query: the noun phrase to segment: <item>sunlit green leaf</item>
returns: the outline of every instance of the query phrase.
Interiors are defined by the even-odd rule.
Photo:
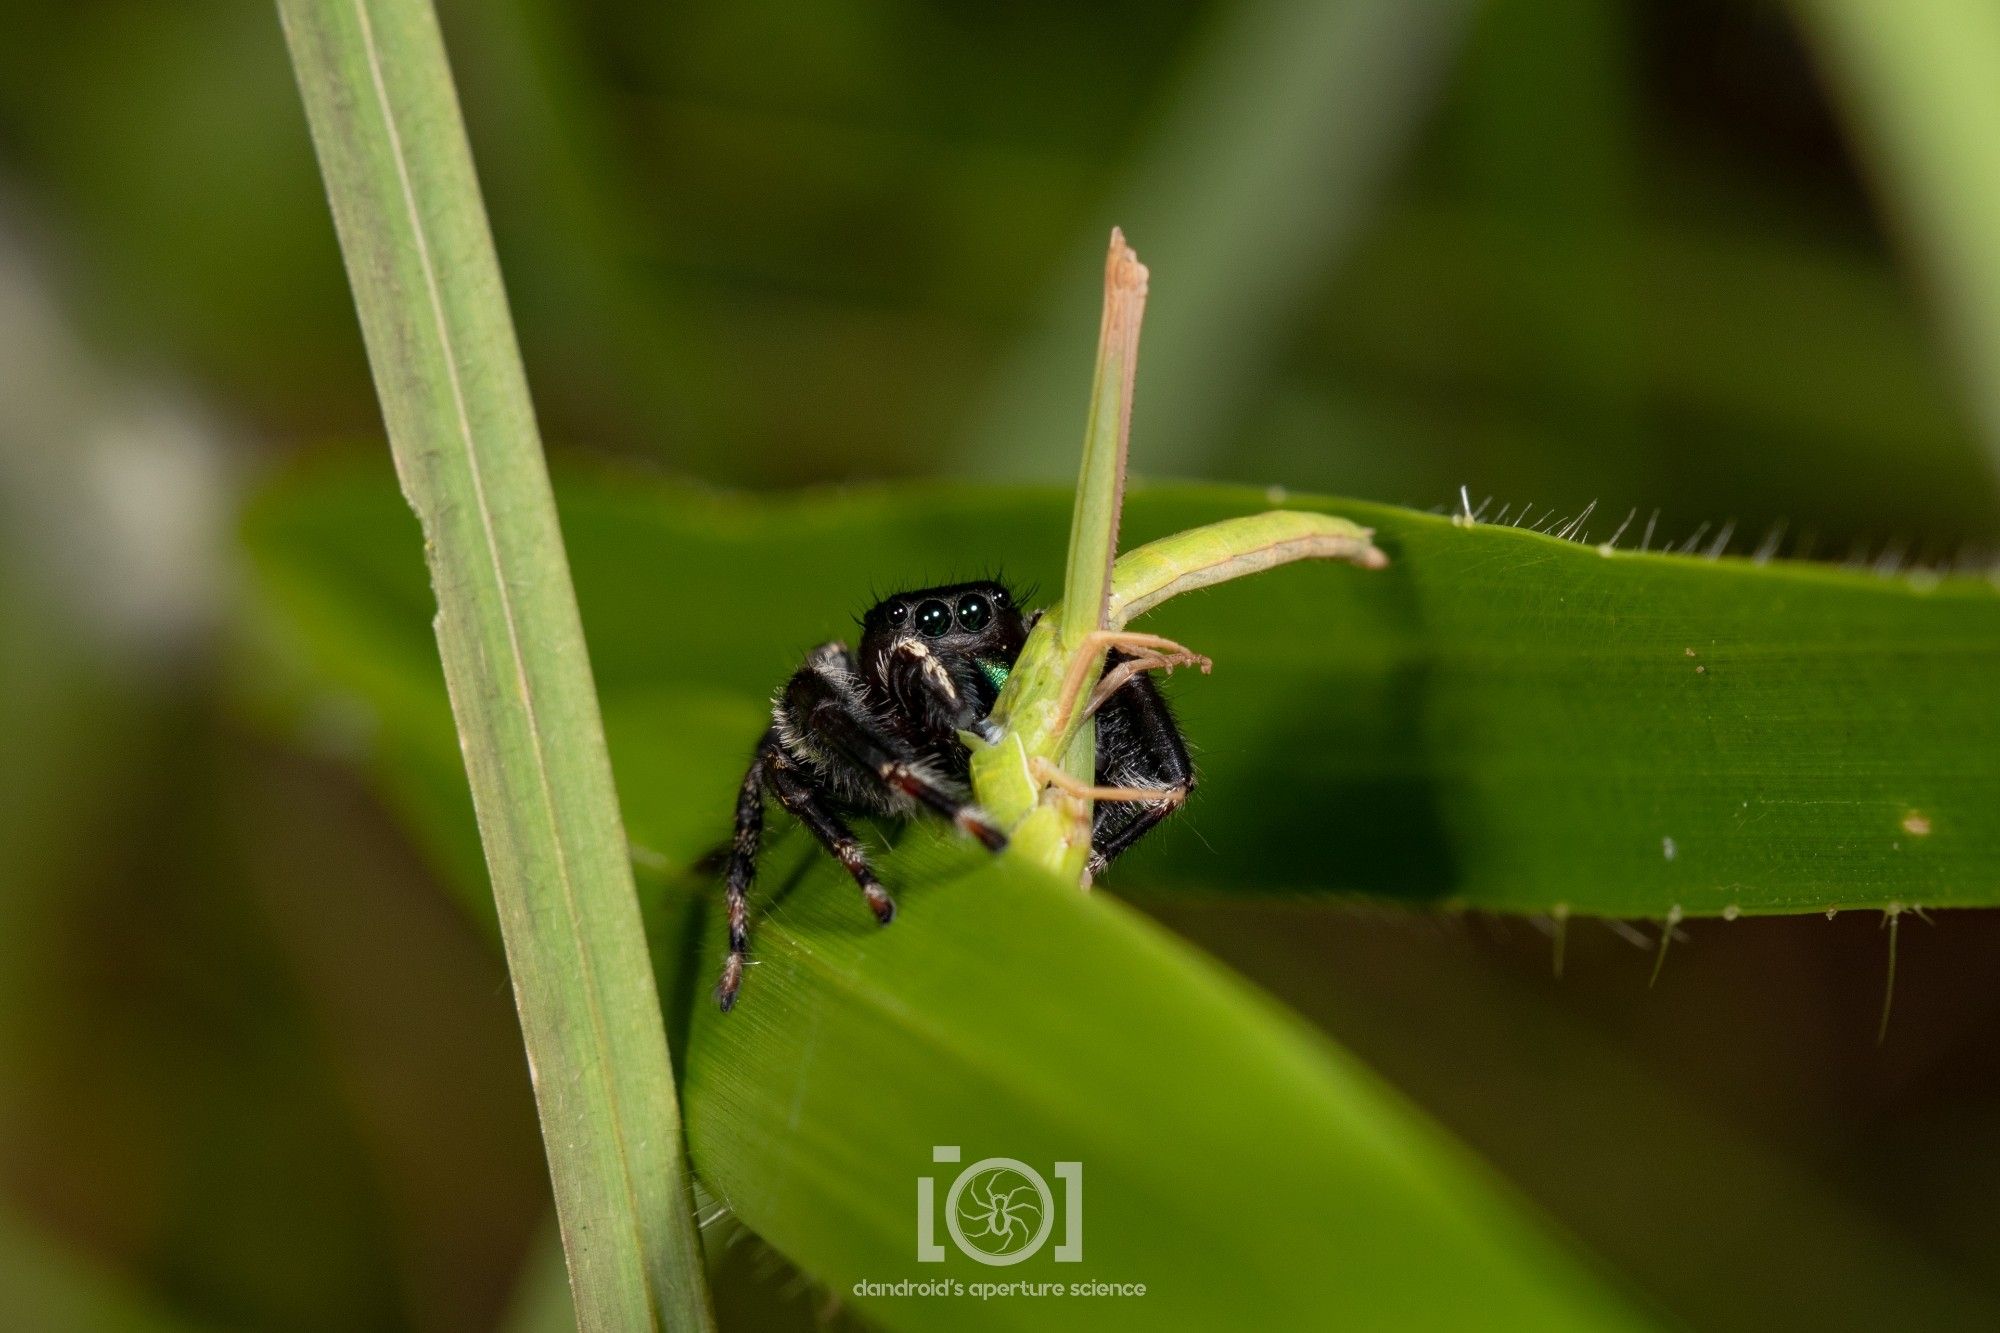
[[[1215,657],[1214,675],[1170,682],[1203,782],[1187,809],[1106,879],[1108,888],[1350,893],[1495,910],[1654,916],[1996,902],[2000,796],[2000,596],[1986,580],[1890,578],[1820,567],[1613,553],[1530,534],[1355,503],[1325,506],[1374,528],[1393,563],[1382,572],[1302,565],[1175,601],[1141,622]],[[922,488],[829,492],[792,500],[745,501],[627,479],[578,477],[562,489],[566,525],[619,772],[672,770],[675,788],[621,784],[634,840],[683,866],[723,837],[733,786],[771,692],[813,643],[848,635],[871,590],[994,569],[1057,588],[1069,500],[1059,493]],[[255,517],[255,548],[307,657],[375,711],[391,744],[427,733],[430,751],[449,754],[439,702],[426,732],[421,669],[389,654],[423,645],[425,590],[392,536],[407,529],[384,478],[331,469],[273,497]],[[1270,504],[1263,492],[1139,487],[1128,500],[1125,545]]]

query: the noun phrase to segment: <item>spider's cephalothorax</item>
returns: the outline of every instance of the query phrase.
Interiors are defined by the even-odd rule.
[[[754,877],[767,793],[813,834],[853,875],[880,924],[889,924],[895,910],[843,816],[856,814],[906,818],[927,809],[945,817],[993,851],[1005,847],[1005,835],[968,801],[969,752],[960,732],[996,739],[989,714],[1033,623],[1002,584],[983,580],[898,594],[880,601],[863,616],[859,653],[836,641],[816,648],[773,700],[772,725],[760,741],[735,803],[735,831],[725,868],[730,949],[717,994],[724,1010],[734,1005],[747,952],[747,893]],[[1110,694],[1096,710],[1098,783],[1161,792],[1161,799],[1098,804],[1089,865],[1094,875],[1174,809],[1194,784],[1187,752],[1167,706],[1150,678],[1139,673]]]

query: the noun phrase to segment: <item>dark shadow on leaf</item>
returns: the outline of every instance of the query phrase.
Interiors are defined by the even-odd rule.
[[[1243,694],[1213,701],[1193,695],[1185,711],[1201,783],[1186,812],[1114,870],[1106,882],[1169,889],[1356,894],[1421,905],[1441,901],[1456,892],[1462,873],[1441,801],[1430,740],[1431,660],[1414,646],[1427,643],[1414,584],[1395,565],[1366,577],[1365,596],[1344,600],[1339,613],[1367,618],[1369,638],[1413,647],[1373,668],[1348,662],[1333,645],[1324,664],[1272,670],[1251,681],[1231,678],[1227,642],[1211,643],[1220,663],[1214,678],[1189,684],[1190,691],[1235,689]],[[1314,623],[1326,610],[1318,601],[1288,592],[1266,608],[1282,622],[1296,618],[1302,642],[1325,631]],[[1208,713],[1230,716],[1230,748],[1203,753],[1201,723]]]

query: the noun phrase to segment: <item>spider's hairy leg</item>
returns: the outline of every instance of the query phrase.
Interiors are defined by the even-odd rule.
[[[725,1013],[733,1007],[745,968],[747,952],[747,895],[755,875],[763,823],[763,799],[767,761],[778,752],[779,739],[774,728],[761,738],[739,790],[734,817],[734,828],[724,875],[728,925],[728,955],[717,988],[717,1000]]]
[[[881,791],[914,800],[948,819],[992,851],[1005,848],[1007,836],[948,782],[937,776],[900,741],[881,732],[866,716],[865,711],[821,669],[808,668],[796,674],[784,693],[783,708],[789,723],[788,746],[843,764],[864,781],[874,783]]]
[[[1098,763],[1096,777],[1100,785],[1157,791],[1157,801],[1100,802],[1095,810],[1088,872],[1093,878],[1183,804],[1195,785],[1195,775],[1180,730],[1151,676],[1134,675],[1104,701],[1096,713]],[[1108,659],[1115,671],[1123,654],[1114,651]]]
[[[826,808],[808,780],[783,755],[776,755],[765,765],[772,793],[784,808],[808,830],[851,874],[880,925],[889,925],[895,914],[895,904],[874,874],[859,840],[837,816]]]

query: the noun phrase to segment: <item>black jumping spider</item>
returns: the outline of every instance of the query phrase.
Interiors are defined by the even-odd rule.
[[[1005,847],[1007,837],[969,802],[969,752],[959,733],[998,738],[988,715],[1034,623],[1002,584],[985,580],[897,594],[879,602],[863,616],[859,655],[837,641],[818,647],[773,700],[773,724],[760,741],[737,798],[734,836],[725,867],[730,952],[716,993],[724,1011],[733,1006],[744,970],[747,947],[747,893],[754,877],[767,791],[843,863],[882,925],[893,920],[894,904],[871,870],[862,846],[841,816],[855,814],[907,818],[927,809],[945,817],[993,851]],[[1097,783],[1160,792],[1160,800],[1101,801],[1095,808],[1090,866],[1094,875],[1175,809],[1195,783],[1187,751],[1170,711],[1150,677],[1140,672],[1113,688],[1096,710]],[[1114,649],[1107,658],[1107,671],[1129,659]]]

